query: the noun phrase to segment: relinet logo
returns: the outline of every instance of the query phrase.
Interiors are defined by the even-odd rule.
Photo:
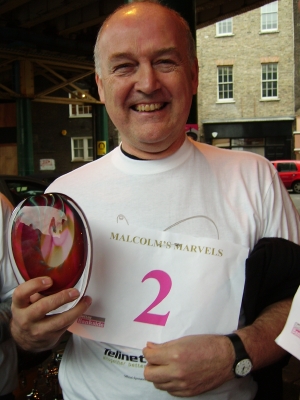
[[[106,347],[104,355],[114,359],[132,362],[133,363],[141,363],[146,364],[147,362],[143,355],[138,356],[126,354],[119,351],[112,351],[111,349],[107,348]]]

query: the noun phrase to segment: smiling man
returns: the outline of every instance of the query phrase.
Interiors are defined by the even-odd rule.
[[[191,35],[183,21],[174,18],[173,13],[157,15],[157,7],[149,6],[142,11],[141,7],[133,6],[115,14],[104,23],[97,41],[95,53],[99,59],[96,71],[96,79],[98,84],[100,98],[105,104],[111,118],[120,131],[122,138],[122,148],[129,153],[142,158],[155,159],[166,157],[176,151],[182,144],[185,138],[184,131],[192,100],[192,95],[196,93],[198,84],[198,66]],[[190,48],[194,50],[190,55],[186,50]]]
[[[141,238],[147,238],[150,230],[161,234],[166,231],[182,236],[182,240],[200,238],[217,242],[225,246],[227,242],[252,250],[258,240],[264,237],[281,237],[299,243],[299,217],[273,166],[263,157],[243,152],[231,152],[189,140],[185,134],[185,125],[198,82],[198,69],[193,40],[187,24],[176,12],[154,2],[147,1],[128,4],[118,9],[104,23],[99,33],[95,49],[96,78],[100,96],[122,139],[121,145],[106,156],[57,179],[46,191],[66,194],[80,206],[89,221],[92,236],[93,256],[92,274],[86,294],[75,307],[61,314],[46,316],[48,312],[77,298],[79,294],[76,289],[69,289],[44,298],[37,294],[53,285],[51,279],[44,277],[31,280],[21,285],[15,290],[12,307],[13,317],[11,327],[14,338],[20,346],[37,351],[53,347],[66,329],[70,328],[73,334],[64,354],[59,374],[65,400],[88,399],[102,400],[111,399],[127,400],[131,399],[166,400],[176,396],[185,398],[193,396],[203,400],[253,400],[257,392],[257,385],[252,376],[252,372],[280,360],[286,353],[273,342],[285,323],[291,300],[281,300],[263,309],[251,325],[245,326],[245,317],[242,309],[239,321],[239,329],[233,334],[225,329],[207,330],[204,334],[176,335],[177,339],[158,344],[147,342],[147,332],[143,349],[121,345],[123,325],[114,327],[120,334],[120,342],[104,343],[100,340],[92,340],[95,327],[85,327],[90,334],[83,335],[79,317],[84,313],[97,327],[97,316],[109,319],[109,315],[99,315],[105,301],[102,296],[107,287],[99,285],[110,275],[121,284],[122,290],[128,288],[133,316],[138,316],[139,300],[134,298],[134,291],[140,267],[148,256],[137,258],[137,265],[126,265],[126,255],[117,247],[112,253],[101,240],[105,226],[115,226],[142,230]],[[205,325],[206,321],[201,319],[199,294],[206,291],[210,298],[219,296],[218,290],[212,294],[210,286],[204,283],[183,263],[179,267],[189,282],[183,288],[184,295],[176,298],[174,308],[190,299],[191,293],[195,293],[190,311],[197,314],[196,319]],[[176,252],[171,253],[167,261],[153,265],[152,277],[167,276],[166,270],[176,262]],[[205,301],[204,307],[216,323],[221,319],[227,304],[217,310]],[[116,290],[114,309],[123,314],[125,301]],[[178,318],[178,329],[193,324],[188,313]],[[130,279],[124,279],[123,267],[129,268],[132,274]],[[172,291],[170,282],[157,277],[162,289],[166,283]],[[216,275],[215,268],[211,273],[209,282],[214,283]],[[244,260],[237,268],[245,270]],[[222,257],[215,257],[215,262],[221,262]],[[107,263],[113,255],[115,262]],[[224,285],[230,280],[224,276]]]

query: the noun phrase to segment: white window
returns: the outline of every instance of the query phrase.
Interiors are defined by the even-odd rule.
[[[226,19],[217,23],[216,26],[216,34],[217,36],[221,36],[232,35],[233,31],[232,26],[233,25],[232,18],[227,18],[229,19]]]
[[[74,138],[71,138],[71,143],[72,161],[92,161],[93,159],[93,142],[92,137],[78,137]]]
[[[87,104],[70,104],[69,107],[69,116],[73,118],[92,117],[92,107],[91,105],[86,103]],[[80,99],[84,99],[86,96],[87,90],[86,90],[81,93],[80,93],[76,91],[71,94],[69,92],[69,98]]]
[[[278,1],[268,4],[264,5],[261,9],[261,31],[264,32],[273,31],[277,31],[278,29]]]
[[[276,63],[271,63],[267,64],[262,64],[262,98],[278,98],[278,64]]]
[[[220,101],[233,100],[233,67],[231,66],[219,66],[218,69],[218,100]]]

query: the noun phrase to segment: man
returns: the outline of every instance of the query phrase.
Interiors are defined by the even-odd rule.
[[[0,399],[10,400],[14,399],[13,391],[18,387],[18,363],[16,346],[11,336],[10,331],[11,305],[11,300],[12,290],[17,284],[14,276],[12,272],[11,265],[9,260],[7,244],[7,235],[9,218],[13,209],[13,207],[6,197],[0,193]]]
[[[299,217],[275,170],[264,158],[246,153],[226,151],[191,141],[185,135],[184,130],[193,95],[197,91],[198,67],[191,35],[185,22],[173,11],[152,2],[137,2],[120,8],[104,22],[95,46],[96,78],[100,96],[121,136],[122,145],[103,158],[78,169],[54,182],[46,191],[64,193],[72,198],[81,207],[89,222],[93,241],[93,265],[90,286],[98,286],[93,276],[108,254],[101,246],[100,227],[117,221],[122,226],[132,226],[227,241],[252,249],[261,237],[282,237],[299,243]],[[169,399],[173,396],[215,400],[221,399],[254,400],[257,388],[250,374],[251,366],[257,370],[282,358],[285,353],[273,342],[283,327],[290,305],[290,299],[273,304],[263,311],[253,324],[245,327],[243,312],[240,317],[240,328],[233,338],[218,334],[188,335],[162,344],[146,343],[143,350],[87,339],[74,334],[66,349],[60,369],[59,377],[65,399]],[[79,294],[76,289],[71,289],[43,298],[38,294],[52,285],[51,279],[45,277],[31,280],[20,286],[14,291],[12,330],[15,340],[27,350],[40,350],[53,347],[63,332],[91,307],[101,308],[101,293],[87,294],[75,307],[64,313],[44,317],[48,312],[77,298]],[[243,346],[243,365],[239,364],[240,370],[236,369],[237,348]],[[188,324],[188,318],[182,324]]]

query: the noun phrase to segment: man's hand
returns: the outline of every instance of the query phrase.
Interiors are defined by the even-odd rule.
[[[167,391],[173,396],[184,397],[190,397],[213,389],[235,377],[232,370],[235,359],[235,352],[232,344],[226,336],[218,335],[196,335],[188,336],[159,345],[150,343],[143,349],[143,353],[148,363],[145,369],[145,379],[154,383],[156,388]],[[256,370],[271,364],[281,359],[287,353],[275,343],[275,339],[282,330],[289,312],[291,304],[291,298],[269,305],[252,324],[235,332],[240,336]]]
[[[147,347],[143,349],[144,356],[148,362],[145,368],[145,379],[153,383],[157,389],[168,391],[172,396],[185,397],[194,396],[213,389],[234,378],[232,368],[235,358],[233,347],[228,338],[220,335],[195,335],[188,336],[162,344],[147,343]]]
[[[39,294],[44,290],[48,289],[53,283],[50,277],[40,277],[28,281],[22,284],[15,289],[12,300],[12,310],[11,333],[17,344],[25,350],[30,351],[41,351],[53,348],[57,343],[62,335],[67,329],[78,317],[84,313],[91,303],[90,297],[83,297],[77,305],[72,309],[62,313],[49,316],[45,315],[63,305],[73,301],[78,298],[80,294],[77,289],[67,289],[55,294],[44,297]]]

